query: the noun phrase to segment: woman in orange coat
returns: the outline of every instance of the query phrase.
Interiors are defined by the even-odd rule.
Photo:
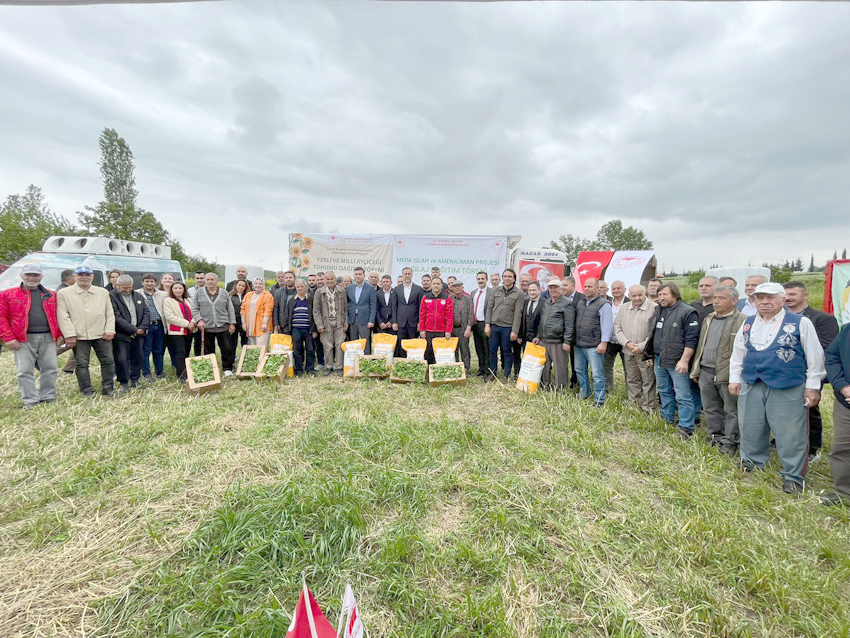
[[[257,345],[268,345],[273,328],[272,323],[272,316],[274,308],[274,297],[266,290],[264,281],[260,278],[255,278],[252,286],[253,290],[245,295],[241,305],[242,324],[252,344]]]

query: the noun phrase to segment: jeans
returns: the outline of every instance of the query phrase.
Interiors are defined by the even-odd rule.
[[[138,382],[141,372],[141,366],[143,355],[144,337],[136,337],[128,341],[115,339],[113,341],[113,354],[115,362],[117,379],[122,385],[132,381],[133,386]]]
[[[89,366],[91,351],[94,350],[100,364],[102,377],[101,386],[103,395],[111,395],[114,387],[114,374],[115,370],[112,343],[103,339],[78,340],[76,346],[76,352],[75,356],[76,366],[75,372],[80,390],[83,394],[89,396],[94,393],[90,377]]]
[[[305,330],[293,327],[291,335],[293,343],[294,355],[294,370],[295,374],[314,371],[315,357],[315,346],[312,334],[309,329]],[[305,359],[305,349],[306,351],[306,362]]]
[[[660,357],[656,356],[654,366],[658,392],[661,399],[661,417],[670,424],[675,423],[676,410],[678,407],[679,422],[678,427],[690,432],[694,431],[694,406],[691,381],[688,373],[677,373],[674,368],[663,368],[660,364]]]
[[[598,353],[595,348],[574,348],[575,352],[575,368],[580,388],[580,398],[588,398],[590,395],[590,382],[588,376],[588,366],[592,377],[592,384],[595,402],[598,404],[603,404],[607,396],[604,371],[603,355]]]
[[[511,327],[505,327],[491,324],[490,329],[491,331],[489,339],[490,363],[490,371],[495,377],[498,367],[498,354],[501,350],[503,367],[503,371],[506,378],[510,376],[513,367],[512,342],[510,341]]]
[[[58,370],[58,365],[56,351],[56,343],[53,339],[52,334],[48,333],[27,333],[27,342],[19,342],[20,347],[17,351],[13,351],[20,393],[25,407],[35,405],[41,401],[54,401],[56,396],[56,389]],[[37,391],[34,371],[37,363],[40,373],[40,387]]]
[[[161,322],[151,322],[144,340],[142,367],[142,372],[145,377],[151,376],[150,361],[151,353],[153,356],[155,373],[158,378],[164,375],[164,367],[163,360],[165,349],[164,329]]]

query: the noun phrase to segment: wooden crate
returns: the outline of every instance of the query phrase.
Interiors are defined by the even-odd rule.
[[[252,377],[259,382],[266,380],[273,380],[278,383],[284,383],[288,376],[289,361],[290,363],[293,356],[293,352],[276,352],[278,353],[265,352],[261,358],[257,373]],[[288,360],[280,365],[276,373],[271,375],[267,375],[261,374],[267,359],[270,355],[279,355],[282,354],[288,354]]]
[[[425,373],[423,379],[415,379],[401,378],[394,376],[391,369],[390,380],[393,383],[405,384],[410,383],[423,383],[429,379],[428,368],[428,363],[422,360],[425,365]],[[404,358],[397,358],[393,361],[404,361]]]
[[[187,381],[185,387],[186,391],[191,394],[203,394],[209,392],[221,390],[221,373],[214,353],[195,357],[187,357],[185,361],[187,376]],[[210,361],[213,367],[214,380],[204,383],[196,383],[194,379],[191,363],[194,360],[199,360],[205,359]]]
[[[257,371],[253,372],[243,372],[242,370],[246,355],[249,350],[260,350],[260,356],[258,364],[258,371],[266,353],[267,345],[244,345],[242,349],[235,376],[240,379],[249,379],[253,378],[257,375]]]
[[[389,363],[387,373],[383,374],[372,374],[364,375],[359,371],[360,362],[364,360],[374,360],[381,359],[386,360],[385,355],[356,355],[354,362],[354,378],[387,378],[390,374]]]
[[[436,364],[430,365],[428,370],[429,384],[432,387],[437,387],[443,385],[465,386],[467,384],[467,380],[463,362],[458,362],[456,363]],[[434,370],[438,368],[444,368],[447,367],[459,367],[461,371],[461,377],[455,379],[439,380],[435,380],[433,374]]]

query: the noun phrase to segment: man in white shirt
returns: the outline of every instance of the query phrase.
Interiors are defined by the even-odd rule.
[[[479,271],[476,276],[477,288],[472,294],[473,314],[472,334],[479,365],[477,376],[483,377],[487,376],[489,364],[488,362],[489,352],[488,339],[484,332],[485,322],[485,312],[487,304],[488,286],[488,274],[484,271]]]
[[[764,468],[770,456],[770,433],[774,435],[778,455],[782,464],[783,491],[790,494],[802,492],[807,468],[809,443],[806,409],[820,403],[821,380],[825,377],[824,353],[813,324],[804,316],[787,311],[784,307],[785,289],[779,283],[761,283],[753,291],[758,314],[747,318],[736,335],[730,362],[729,392],[738,396],[741,466],[746,471]]]
[[[757,311],[754,295],[757,286],[767,282],[767,278],[760,275],[751,275],[745,281],[745,298],[738,301],[738,310],[748,316],[752,316],[756,315]]]

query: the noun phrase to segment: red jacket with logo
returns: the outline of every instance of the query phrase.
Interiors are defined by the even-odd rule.
[[[28,342],[27,334],[31,304],[31,292],[21,284],[21,286],[0,292],[0,338],[4,343],[13,341]],[[42,294],[43,306],[51,333],[54,340],[58,339],[61,334],[58,324],[57,315],[57,297],[55,292],[40,286],[32,294]]]
[[[420,308],[419,330],[431,332],[452,332],[454,319],[453,303],[451,298],[434,298],[430,292],[422,300]]]

